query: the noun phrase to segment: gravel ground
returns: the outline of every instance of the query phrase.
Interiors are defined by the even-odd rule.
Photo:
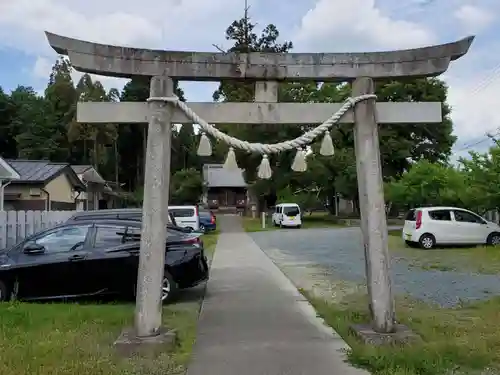
[[[351,228],[333,229],[326,229],[279,230],[273,231],[248,233],[254,240],[284,271],[296,284],[307,289],[318,288],[322,293],[341,294],[365,283],[365,271],[360,228]],[[444,307],[451,307],[462,301],[471,301],[491,298],[492,295],[500,295],[500,275],[486,275],[453,271],[425,270],[411,267],[408,261],[399,257],[393,257],[391,266],[393,285],[396,293],[410,296],[428,302],[436,303]],[[339,288],[341,283],[344,288]]]

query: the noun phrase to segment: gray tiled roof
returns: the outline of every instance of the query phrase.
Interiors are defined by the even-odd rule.
[[[11,180],[15,180],[19,179],[19,175],[18,173],[13,166],[0,156],[0,180],[4,179]]]
[[[93,168],[91,165],[71,165],[71,168],[78,174],[82,174],[88,170],[88,169]]]
[[[243,170],[230,170],[224,169],[222,164],[205,164],[203,167],[203,175],[204,181],[208,187],[246,187],[247,185],[245,182],[243,175]]]
[[[85,182],[90,182],[98,184],[106,184],[106,182],[102,177],[92,165],[72,165],[71,167],[76,174],[78,175],[82,175],[83,178]]]
[[[43,182],[49,179],[66,167],[70,165],[66,163],[56,163],[48,161],[20,160],[5,160],[20,174],[20,179],[16,181],[17,183],[28,182]]]

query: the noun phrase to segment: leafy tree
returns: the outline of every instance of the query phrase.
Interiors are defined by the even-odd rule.
[[[144,177],[145,154],[147,145],[147,126],[136,124],[121,124],[118,130],[118,152],[120,156],[121,163],[120,180],[127,182],[130,189],[134,190],[142,186]],[[120,101],[144,102],[149,98],[150,86],[150,77],[138,76],[133,78],[125,85],[120,97]],[[176,133],[174,128],[172,134],[172,161],[176,160],[175,154],[180,148],[175,140]],[[183,91],[176,82],[175,87],[175,93],[181,100],[185,101],[185,96]],[[176,164],[173,164],[173,170],[177,169]],[[137,152],[129,152],[134,149]]]
[[[106,146],[112,144],[117,138],[117,127],[113,124],[91,124],[79,123],[75,117],[68,127],[68,137],[71,142],[75,143],[80,142],[83,154],[80,160],[87,164],[88,163],[98,167],[105,166],[108,160],[108,152]],[[81,77],[76,88],[78,100],[83,102],[88,101],[95,102],[110,101],[118,94],[116,89],[112,90],[108,94],[99,81],[92,81],[91,75],[86,74]]]
[[[57,146],[50,158],[54,161],[67,161],[70,154],[69,142],[67,138],[67,132],[70,125],[74,121],[76,110],[76,103],[78,99],[77,93],[71,76],[72,68],[68,59],[64,57],[60,57],[53,66],[48,85],[45,91],[45,100],[49,103],[52,116],[54,131],[52,135],[52,140]]]
[[[192,168],[178,171],[172,175],[170,183],[170,203],[179,205],[188,204],[197,204],[203,192],[203,180],[200,171]]]
[[[445,162],[449,156],[456,137],[452,135],[452,123],[450,117],[450,108],[447,103],[447,86],[443,81],[437,78],[424,78],[405,81],[398,81],[378,82],[376,92],[379,101],[408,102],[442,102],[443,121],[439,124],[381,124],[379,132],[382,159],[385,177],[396,176],[408,169],[411,163],[424,159],[433,162]]]
[[[297,203],[303,212],[309,211],[315,208],[322,206],[322,203],[319,199],[319,195],[317,190],[311,189],[303,189],[294,191],[288,186],[277,192],[277,203]]]
[[[492,209],[500,209],[500,191],[498,188],[498,181],[500,181],[500,142],[496,140],[496,145],[490,148],[489,153],[484,153],[470,152],[471,159],[460,158],[461,168],[466,177],[465,188],[467,190],[468,204],[470,208],[479,212],[483,213]]]
[[[463,172],[451,166],[441,163],[432,163],[426,160],[423,160],[416,163],[410,168],[408,172],[403,173],[399,180],[392,179],[386,185],[386,199],[399,207],[409,208],[423,206],[449,206],[468,207],[469,203],[468,192],[466,187],[467,176]]]
[[[60,138],[60,129],[53,120],[54,116],[50,103],[42,97],[38,96],[34,90],[30,87],[19,86],[11,94],[11,99],[15,113],[12,119],[11,127],[18,130],[17,134],[14,138],[17,143],[17,157],[27,159],[57,160],[57,156],[61,155],[61,147],[58,141]]]
[[[172,168],[174,171],[182,169],[186,169],[193,168],[201,170],[201,162],[199,156],[197,155],[198,139],[194,132],[193,124],[183,124],[178,131],[173,131],[172,142]]]
[[[288,52],[293,48],[293,44],[287,41],[282,44],[278,42],[279,32],[275,25],[266,25],[259,35],[255,29],[256,24],[252,22],[248,16],[235,21],[226,29],[226,39],[232,41],[234,45],[227,51],[240,53],[253,52]],[[238,165],[245,170],[245,179],[252,184],[252,189],[263,205],[265,195],[274,195],[277,190],[287,185],[290,175],[290,168],[294,152],[285,152],[278,155],[270,155],[270,161],[279,171],[274,171],[272,181],[256,181],[256,171],[261,159],[261,155],[252,155],[236,150]],[[284,139],[294,138],[302,133],[302,129],[298,127],[286,126],[244,125],[240,126],[222,124],[218,127],[223,131],[239,138],[254,142],[264,142],[268,143],[277,142]],[[221,82],[213,97],[217,101],[245,102],[254,100],[255,90],[255,82],[241,81],[228,81]],[[305,88],[302,84],[283,84],[279,90],[279,101],[296,101],[300,93],[304,98],[310,94],[306,90],[314,91],[316,85],[312,84]],[[222,161],[228,146],[218,143],[215,149],[213,161]]]
[[[13,158],[17,157],[17,142],[14,140],[20,130],[14,126],[13,119],[15,115],[15,109],[13,104],[9,95],[5,93],[0,86],[0,152],[2,157],[7,158]]]

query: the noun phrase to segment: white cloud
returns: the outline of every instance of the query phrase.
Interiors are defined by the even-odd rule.
[[[309,49],[318,50],[339,51],[389,49],[408,48],[432,43],[435,39],[433,33],[421,24],[403,20],[394,19],[383,13],[375,4],[375,0],[318,0],[316,4],[303,18],[299,29],[294,39],[297,45],[305,46]]]
[[[134,0],[88,0],[84,2],[77,0],[28,0],[0,1],[0,47],[14,48],[33,55],[36,59],[32,71],[34,78],[47,79],[56,56],[55,52],[50,48],[44,34],[45,30],[67,36],[107,44],[165,49],[211,50],[213,43],[220,41],[228,24],[237,17],[241,16],[241,6],[233,0],[213,0],[209,2],[198,0],[148,0],[148,6]],[[126,80],[103,77],[97,77],[107,87],[122,88]],[[76,82],[82,75],[76,72],[74,76]],[[197,28],[203,24],[203,29]]]
[[[467,32],[473,33],[477,33],[489,27],[495,18],[495,17],[493,12],[486,9],[481,8],[477,6],[468,4],[465,4],[460,7],[454,12],[454,16],[460,21]]]
[[[213,0],[209,2],[198,0],[149,0],[147,6],[134,0],[88,0],[84,2],[77,0],[17,0],[15,1],[1,1],[0,6],[0,44],[18,47],[23,50],[47,51],[48,46],[42,31],[46,30],[73,37],[112,44],[131,45],[139,45],[151,48],[171,48],[189,45],[193,46],[210,45],[218,40],[227,25],[236,15],[236,11],[241,12],[239,4],[229,0]],[[193,32],[200,23],[207,25],[205,32]]]
[[[498,110],[498,92],[500,92],[500,64],[496,69],[471,76],[466,79],[451,76],[446,80],[450,87],[448,100],[452,108],[452,118],[455,126],[453,131],[457,137],[467,143],[467,140],[483,137],[486,132],[493,131],[500,127],[500,113]]]
[[[33,67],[32,73],[35,79],[40,80],[42,79],[48,81],[52,68],[55,62],[56,61],[42,56],[38,56]],[[122,79],[110,77],[99,76],[95,75],[91,75],[93,80],[99,80],[107,89],[114,88],[121,90],[128,80]],[[83,74],[77,71],[73,71],[72,78],[75,84],[79,81]]]
[[[305,14],[296,35],[292,40],[300,42],[300,47],[315,51],[366,51],[408,48],[432,44],[441,41],[443,37],[449,38],[448,29],[433,19],[434,29],[428,26],[429,17],[418,16],[419,22],[399,19],[398,5],[391,1],[391,9],[382,12],[374,0],[318,0],[314,8]],[[448,101],[453,108],[452,117],[454,124],[454,132],[459,138],[457,143],[462,146],[472,140],[481,139],[487,131],[500,127],[500,112],[498,112],[497,95],[500,89],[500,65],[496,72],[483,72],[479,66],[486,61],[491,62],[491,54],[474,46],[467,56],[451,64],[450,71],[443,77],[449,86]],[[468,28],[467,32],[477,31],[479,26],[487,26],[494,18],[479,6],[461,5],[454,15],[464,23],[459,25],[462,29],[456,31],[460,38],[464,33],[463,28]]]

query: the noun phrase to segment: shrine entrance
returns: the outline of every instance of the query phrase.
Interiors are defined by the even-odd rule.
[[[268,155],[290,150],[297,150],[292,167],[296,172],[304,171],[307,167],[305,147],[321,137],[321,155],[332,155],[334,151],[329,131],[336,123],[353,123],[362,229],[364,242],[368,291],[372,316],[371,328],[377,333],[390,333],[395,331],[394,303],[389,270],[390,259],[387,242],[387,228],[378,136],[378,124],[440,123],[442,119],[442,102],[377,103],[374,93],[374,80],[435,76],[447,71],[450,62],[466,54],[474,38],[470,37],[448,44],[400,51],[361,53],[216,53],[151,50],[110,46],[73,39],[46,32],[49,43],[55,51],[68,56],[73,67],[78,71],[115,77],[128,78],[139,75],[151,77],[150,97],[147,103],[119,103],[87,102],[78,104],[77,121],[85,123],[149,123],[143,209],[143,228],[141,243],[135,328],[137,337],[151,337],[159,334],[161,323],[161,289],[165,251],[157,251],[165,245],[170,172],[171,124],[197,123],[203,131],[199,149],[199,155],[210,155],[212,141],[218,140],[230,146],[225,168],[237,168],[234,148],[263,155],[258,172],[259,178],[271,178],[272,170]],[[184,103],[174,96],[174,80],[217,81],[230,79],[255,81],[255,103]],[[277,103],[279,81],[347,81],[352,82],[352,97],[344,103]],[[296,139],[274,144],[251,143],[223,134],[213,124],[260,124],[319,125]]]

